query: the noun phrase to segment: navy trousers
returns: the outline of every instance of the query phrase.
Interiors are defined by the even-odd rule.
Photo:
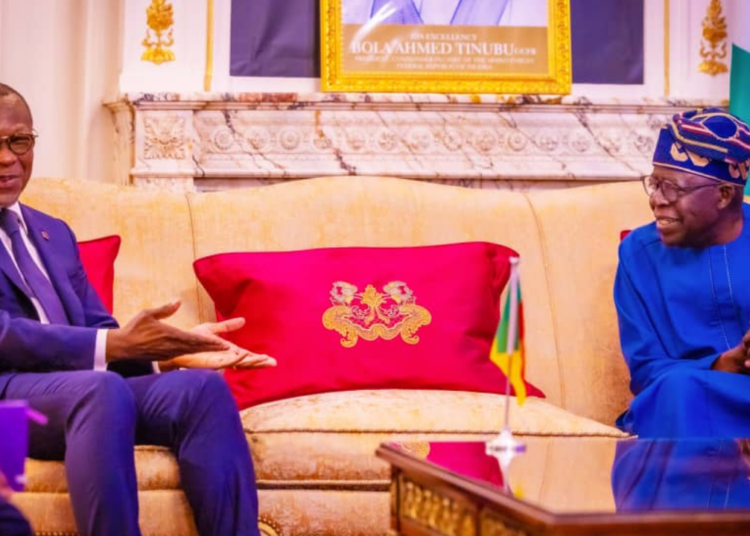
[[[16,374],[9,382],[3,398],[28,400],[31,406],[47,415],[49,422],[46,426],[31,425],[30,454],[33,458],[65,461],[68,484],[77,527],[81,536],[139,536],[137,488],[133,447],[137,444],[149,444],[169,447],[177,457],[182,485],[194,514],[200,536],[258,536],[257,499],[254,470],[235,404],[223,379],[214,371],[187,370],[129,378],[124,378],[112,372],[82,371]]]
[[[14,506],[6,502],[0,497],[0,534],[4,536],[32,536],[32,531],[28,522]]]

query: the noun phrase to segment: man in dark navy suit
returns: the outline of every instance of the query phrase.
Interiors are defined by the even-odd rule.
[[[64,460],[70,494],[78,531],[83,536],[139,536],[134,446],[139,443],[167,446],[175,453],[180,469],[180,478],[201,536],[257,535],[257,499],[252,462],[236,408],[223,379],[212,370],[182,370],[153,375],[153,363],[171,361],[186,368],[261,367],[275,364],[274,359],[238,348],[218,335],[242,327],[244,319],[202,325],[185,332],[162,322],[179,308],[179,301],[142,312],[122,327],[111,317],[89,283],[82,267],[73,233],[66,223],[17,202],[31,175],[36,135],[29,106],[19,93],[0,82],[0,298],[0,399],[24,399],[50,419],[47,426],[31,426],[30,456],[41,459]]]

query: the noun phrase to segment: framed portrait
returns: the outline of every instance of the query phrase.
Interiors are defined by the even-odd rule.
[[[321,0],[321,87],[326,91],[445,93],[568,94],[571,86],[570,0]]]

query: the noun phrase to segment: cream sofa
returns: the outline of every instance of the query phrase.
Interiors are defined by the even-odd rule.
[[[616,437],[622,435],[610,425],[628,403],[628,376],[619,349],[615,315],[611,295],[620,231],[650,220],[646,197],[636,182],[529,193],[467,189],[391,178],[339,177],[313,179],[251,189],[193,194],[150,191],[86,182],[34,179],[22,200],[69,222],[81,240],[117,233],[124,240],[116,266],[115,315],[124,321],[142,309],[179,296],[184,304],[172,322],[185,327],[214,318],[213,305],[192,274],[192,260],[222,251],[291,250],[329,246],[405,246],[481,240],[509,245],[521,253],[529,380],[546,392],[546,400],[530,398],[522,407],[511,404],[511,427],[521,435],[581,435]],[[389,468],[373,454],[378,444],[389,439],[432,440],[487,437],[499,431],[504,404],[501,396],[468,392],[407,391],[403,390],[328,393],[269,403],[242,411],[241,416],[257,470],[262,528],[268,535],[383,535],[389,527]],[[141,447],[137,454],[143,536],[186,536],[196,534],[172,456],[163,448]],[[16,494],[14,501],[28,514],[38,534],[62,536],[75,534],[62,463],[29,461],[27,492]]]

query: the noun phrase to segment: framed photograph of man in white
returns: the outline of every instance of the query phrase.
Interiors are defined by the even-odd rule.
[[[321,86],[324,91],[439,93],[566,94],[571,87],[570,0],[321,0]]]

